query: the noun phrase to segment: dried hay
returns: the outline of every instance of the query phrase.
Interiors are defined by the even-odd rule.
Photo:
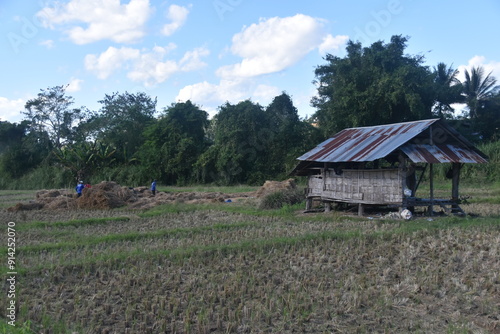
[[[133,190],[126,187],[122,187],[115,182],[109,181],[104,181],[90,188],[85,188],[82,192],[82,196],[76,200],[77,206],[78,208],[97,209],[111,209],[125,206],[129,202],[133,202],[137,201],[137,196]]]
[[[47,202],[44,207],[46,209],[52,210],[65,209],[71,209],[76,207],[76,199],[65,196],[59,196],[50,201]]]
[[[67,209],[102,209],[106,210],[126,206],[132,209],[147,209],[159,205],[169,203],[216,203],[223,202],[229,198],[235,198],[228,194],[217,192],[158,192],[153,196],[151,190],[147,187],[140,187],[134,188],[122,187],[118,183],[110,181],[104,181],[89,188],[84,188],[82,192],[82,196],[78,197],[74,191],[66,189],[52,190],[42,190],[36,193],[36,199],[33,203],[25,204],[20,203],[14,207],[10,208],[11,211],[44,209],[50,210]],[[291,182],[283,181],[280,186],[272,186],[283,188],[291,187]],[[237,194],[237,197],[247,197],[251,194]],[[268,180],[266,188],[270,188],[268,182],[275,182]]]
[[[134,188],[134,190],[139,197],[149,195],[147,196],[152,195],[150,188],[146,187],[142,186],[144,187],[138,187]]]
[[[60,196],[73,197],[73,193],[66,189],[60,189],[56,190],[42,190],[37,192],[36,195],[36,199],[38,200],[49,199],[55,198]]]
[[[279,181],[265,181],[264,185],[256,192],[256,197],[260,198],[272,193],[279,191],[284,190],[296,189],[296,184],[294,179],[291,178],[281,182]]]
[[[30,202],[28,203],[18,203],[14,206],[7,209],[7,211],[12,212],[25,211],[34,210],[38,210],[43,208],[44,207],[44,203],[36,202]]]

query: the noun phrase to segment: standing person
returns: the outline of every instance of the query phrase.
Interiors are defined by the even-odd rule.
[[[156,193],[156,180],[153,180],[152,184],[151,185],[151,190],[154,197]]]
[[[82,192],[85,186],[83,183],[83,181],[79,181],[79,183],[77,185],[75,189],[77,193],[77,197],[80,197],[82,194]]]

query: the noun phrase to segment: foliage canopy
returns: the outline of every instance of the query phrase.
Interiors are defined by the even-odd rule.
[[[432,117],[432,109],[435,99],[432,73],[423,64],[423,57],[417,56],[409,56],[404,54],[407,38],[399,36],[392,36],[390,43],[385,44],[381,41],[374,43],[369,47],[362,47],[361,43],[349,41],[346,49],[347,55],[343,58],[331,55],[326,56],[327,64],[318,66],[315,71],[318,88],[318,96],[312,99],[312,105],[317,108],[315,116],[323,133],[328,136],[345,128],[402,122],[428,118]]]

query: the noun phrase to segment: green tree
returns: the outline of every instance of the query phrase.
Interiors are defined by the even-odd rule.
[[[393,36],[387,45],[380,41],[374,43],[369,47],[363,48],[360,43],[349,41],[346,49],[347,56],[342,58],[328,54],[325,59],[327,64],[318,66],[315,71],[318,94],[312,99],[311,104],[318,109],[314,115],[325,136],[329,136],[343,128],[409,121],[430,118],[435,96],[433,89],[433,77],[428,68],[422,65],[424,57],[404,55],[407,39],[401,36]]]
[[[31,130],[29,121],[23,121],[19,124],[6,122],[0,122],[0,174],[4,178],[18,178],[39,165],[44,161],[46,161],[52,148],[51,142],[48,133],[45,131],[39,132]]]
[[[266,146],[267,166],[265,170],[270,178],[282,178],[296,165],[296,158],[315,145],[320,141],[319,135],[314,136],[316,128],[313,127],[307,122],[300,120],[297,109],[293,104],[291,97],[284,92],[280,95],[275,97],[271,103],[265,109],[268,120],[268,135],[265,136],[266,142]]]
[[[166,184],[184,184],[191,181],[194,174],[193,165],[206,148],[207,144],[205,137],[205,130],[208,125],[208,114],[190,101],[182,103],[175,103],[164,110],[164,115],[156,122],[144,131],[146,142],[143,147],[141,157],[141,163],[145,166],[152,178],[155,178]]]
[[[266,174],[266,148],[267,141],[266,137],[269,133],[269,122],[266,114],[261,106],[247,99],[234,105],[227,102],[219,108],[219,112],[212,121],[214,123],[213,128],[214,144],[200,156],[196,165],[198,173],[198,177],[201,182],[218,182],[224,184],[247,183],[253,184],[262,182]]]
[[[465,102],[469,111],[469,117],[473,119],[478,117],[478,110],[482,107],[482,103],[489,98],[494,88],[495,88],[496,80],[490,73],[486,75],[483,67],[477,66],[479,67],[474,67],[469,71],[465,69],[465,79],[463,83],[463,93],[465,97]]]
[[[443,63],[439,63],[434,69],[433,76],[434,74],[434,82],[436,98],[436,101],[433,108],[433,113],[440,118],[452,118],[454,110],[451,106],[451,104],[463,102],[464,99],[462,95],[462,87],[461,82],[457,79],[458,70],[452,68]]]
[[[20,145],[28,130],[29,126],[29,121],[23,121],[20,123],[11,123],[7,121],[0,121],[0,154],[9,148],[15,145]]]
[[[70,141],[74,128],[80,120],[84,117],[82,109],[70,108],[74,101],[73,97],[65,95],[67,86],[56,86],[41,91],[36,98],[28,100],[25,105],[26,111],[22,113],[31,124],[30,132],[42,134],[46,132],[49,136],[52,147],[59,148]]]
[[[156,111],[156,99],[153,99],[144,93],[139,93],[133,94],[126,92],[121,94],[115,93],[110,95],[106,94],[104,99],[98,102],[103,105],[100,110],[85,125],[87,133],[95,137],[105,145],[116,148],[117,154],[117,159],[120,162],[128,162],[132,159],[139,148],[144,143],[145,139],[142,133],[154,120],[154,115]]]
[[[488,98],[481,101],[477,110],[477,116],[472,121],[473,125],[472,127],[475,132],[480,134],[480,139],[483,141],[489,141],[500,140],[500,90],[495,90],[489,93]]]

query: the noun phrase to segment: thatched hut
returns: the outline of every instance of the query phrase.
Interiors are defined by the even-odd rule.
[[[362,215],[365,205],[386,205],[411,209],[417,206],[427,206],[431,215],[434,206],[438,205],[453,213],[464,213],[460,207],[459,192],[460,169],[464,163],[487,163],[487,157],[458,132],[444,121],[440,119],[425,120],[385,125],[344,129],[332,137],[326,140],[310,151],[296,159],[300,161],[291,174],[301,176],[308,176],[308,183],[306,191],[307,203],[306,209],[310,209],[313,198],[324,202],[328,211],[332,202],[358,204],[358,212]],[[435,163],[451,163],[450,176],[452,184],[451,197],[446,199],[434,198],[433,167]],[[430,189],[429,198],[415,198],[417,189],[427,168],[429,168]]]

